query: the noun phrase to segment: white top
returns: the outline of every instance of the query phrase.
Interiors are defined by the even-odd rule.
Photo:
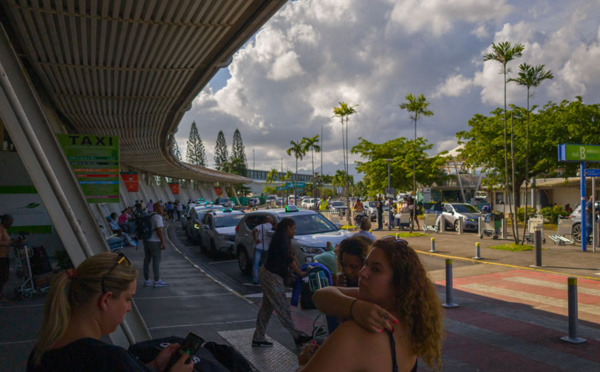
[[[270,222],[266,222],[262,224],[255,227],[254,229],[256,232],[257,239],[260,242],[256,244],[256,249],[263,250],[268,250],[270,242],[270,238],[268,232],[272,230],[273,226]]]
[[[151,216],[152,232],[152,236],[147,240],[150,241],[160,242],[160,239],[157,232],[157,228],[161,228],[161,230],[164,226],[163,217],[156,213]]]

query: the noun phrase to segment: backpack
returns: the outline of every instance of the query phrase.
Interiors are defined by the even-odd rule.
[[[152,213],[147,215],[140,217],[136,219],[136,235],[138,239],[146,240],[149,239],[152,235],[153,230],[152,225],[152,216],[157,213]]]
[[[302,309],[314,309],[316,308],[312,300],[312,296],[318,289],[332,285],[332,278],[328,268],[320,263],[312,262],[302,266],[301,270],[308,270],[309,274],[305,277],[300,279],[301,282],[299,290],[299,301]],[[292,305],[296,306],[298,304],[296,298],[296,304],[292,298]]]

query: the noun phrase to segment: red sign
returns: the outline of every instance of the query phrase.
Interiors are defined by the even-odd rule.
[[[180,184],[178,183],[169,183],[169,186],[173,194],[175,195],[179,194],[180,188]]]
[[[219,187],[215,187],[214,189],[218,197],[219,195],[219,198],[222,194],[222,189]]]
[[[121,177],[125,185],[128,192],[138,192],[139,183],[138,182],[138,174],[135,172],[121,172]]]

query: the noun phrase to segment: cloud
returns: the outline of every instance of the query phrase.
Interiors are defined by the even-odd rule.
[[[356,107],[356,114],[350,117],[349,133],[350,147],[357,145],[359,136],[378,144],[398,136],[412,138],[414,129],[407,112],[398,108],[408,93],[425,94],[435,115],[418,122],[417,133],[435,145],[431,153],[455,147],[457,131],[468,130],[467,122],[476,113],[487,114],[504,103],[503,80],[498,62],[483,62],[483,55],[493,42],[509,41],[526,45],[523,57],[508,64],[514,75],[520,63],[543,64],[554,73],[556,78],[537,87],[533,105],[573,98],[581,94],[588,103],[600,96],[600,44],[598,22],[600,11],[596,0],[538,0],[531,2],[515,0],[421,0],[298,0],[286,4],[234,57],[228,68],[231,76],[218,92],[209,87],[201,92],[184,118],[176,136],[183,149],[192,120],[197,122],[211,164],[217,132],[223,130],[229,145],[236,127],[241,131],[249,160],[253,154],[258,169],[284,168],[295,169],[294,159],[284,154],[291,141],[322,134],[321,143],[326,173],[333,174],[342,160],[341,124],[333,115],[333,107],[344,101]],[[525,105],[525,89],[509,83],[507,94],[508,103]],[[298,167],[310,169],[309,155]],[[351,163],[359,159],[357,155],[350,155]]]

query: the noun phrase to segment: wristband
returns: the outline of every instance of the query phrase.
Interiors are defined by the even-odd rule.
[[[355,303],[359,300],[355,298],[352,302],[350,306],[349,313],[349,315],[350,319],[354,319],[353,316],[353,308],[355,304]]]

